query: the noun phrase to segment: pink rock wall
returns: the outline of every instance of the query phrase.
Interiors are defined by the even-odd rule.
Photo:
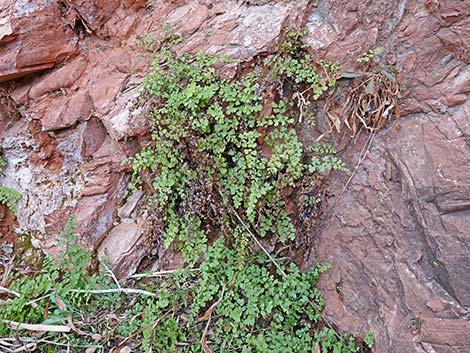
[[[398,132],[392,127],[383,130],[375,136],[367,156],[358,168],[346,192],[337,199],[349,175],[337,175],[332,182],[330,209],[315,237],[317,246],[311,250],[308,262],[330,261],[334,268],[321,279],[326,301],[325,317],[338,328],[360,334],[371,331],[376,335],[376,352],[469,352],[470,262],[470,106],[468,102],[470,87],[470,1],[466,0],[381,0],[211,1],[73,0],[53,1],[31,0],[5,0],[0,5],[0,81],[5,81],[0,91],[0,138],[8,165],[0,182],[23,193],[18,214],[19,232],[31,232],[44,249],[53,251],[57,236],[70,214],[75,213],[82,237],[111,260],[117,273],[124,275],[134,272],[143,255],[148,225],[138,207],[142,194],[128,195],[129,172],[121,164],[122,160],[136,152],[146,132],[146,127],[134,105],[140,83],[151,59],[151,52],[166,23],[186,37],[178,50],[220,52],[234,56],[239,62],[248,62],[256,55],[274,49],[283,28],[289,24],[308,29],[307,41],[314,47],[314,55],[343,63],[348,68],[354,68],[356,57],[371,48],[381,47],[380,63],[395,65],[402,73],[402,129]],[[353,171],[367,137],[363,136],[350,144],[343,157]]]
[[[330,205],[334,205],[317,236],[319,244],[310,261],[321,259],[334,263],[333,268],[321,279],[326,301],[325,317],[343,329],[358,333],[370,330],[375,333],[378,352],[470,352],[469,320],[470,294],[470,173],[469,116],[470,69],[468,61],[470,18],[470,1],[362,1],[323,1],[319,13],[313,13],[309,20],[311,41],[330,59],[348,57],[345,53],[356,55],[368,48],[381,47],[385,49],[382,60],[399,68],[403,79],[401,97],[402,123],[399,133],[392,127],[377,134],[366,157],[340,200],[334,198],[343,190],[347,177],[337,177]],[[367,137],[363,137],[351,144],[345,156],[353,171]]]

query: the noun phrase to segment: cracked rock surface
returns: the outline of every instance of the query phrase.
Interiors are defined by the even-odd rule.
[[[321,279],[326,301],[326,317],[342,329],[360,333],[370,330],[375,333],[378,352],[416,352],[461,353],[470,351],[470,179],[470,103],[467,96],[470,91],[470,73],[468,53],[470,46],[470,1],[392,1],[356,2],[322,1],[318,11],[310,16],[311,41],[330,58],[339,57],[348,50],[367,47],[384,47],[389,61],[399,68],[404,78],[401,103],[402,123],[400,132],[391,127],[375,135],[366,156],[356,171],[355,166],[368,139],[364,136],[350,145],[345,157],[355,174],[342,196],[337,199],[347,181],[347,177],[338,177],[330,204],[334,205],[317,236],[319,244],[314,258],[332,262],[334,267]]]

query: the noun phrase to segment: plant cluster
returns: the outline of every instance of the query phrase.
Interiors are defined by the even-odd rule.
[[[191,333],[198,337],[201,351],[209,352],[215,348],[222,352],[309,352],[320,344],[325,351],[344,352],[358,351],[352,339],[347,341],[333,331],[321,330],[321,295],[315,288],[316,279],[325,266],[301,275],[294,264],[278,265],[277,273],[264,261],[254,260],[250,247],[251,237],[267,237],[274,246],[294,240],[304,228],[296,227],[300,218],[305,225],[308,214],[319,208],[322,199],[319,191],[324,174],[332,170],[344,170],[344,164],[334,156],[336,152],[332,146],[318,145],[308,148],[302,143],[297,130],[307,111],[307,107],[335,85],[335,76],[338,66],[322,62],[314,63],[297,34],[289,33],[279,52],[250,72],[241,74],[233,80],[224,79],[217,70],[218,66],[230,63],[230,58],[203,54],[178,56],[170,49],[164,47],[157,55],[151,72],[144,81],[142,101],[145,105],[152,132],[148,146],[133,158],[133,187],[142,187],[148,191],[156,214],[157,227],[164,236],[164,244],[181,252],[189,263],[195,263],[205,250],[204,261],[200,264],[201,273],[194,293],[188,323],[206,309],[205,320],[209,320],[201,334],[202,326]],[[302,195],[316,202],[301,202],[296,210],[300,216],[287,212],[286,205],[290,196],[289,190],[295,190],[293,197]],[[189,337],[183,330],[173,334],[174,338],[154,340],[175,344],[177,337]],[[206,251],[209,239],[220,239]],[[263,98],[274,91],[274,100],[267,101]],[[194,346],[188,352],[200,351]],[[212,315],[217,318],[210,322]]]
[[[206,258],[199,269],[197,276],[192,276],[187,272],[176,273],[170,283],[165,281],[166,287],[160,287],[160,297],[164,299],[148,300],[145,307],[152,310],[139,309],[147,313],[148,327],[142,333],[144,350],[150,347],[160,352],[237,352],[287,352],[297,353],[314,351],[317,346],[326,351],[347,353],[360,352],[351,336],[339,336],[331,330],[323,327],[319,309],[323,303],[321,294],[315,287],[318,277],[328,266],[322,265],[307,273],[301,273],[293,263],[286,270],[286,276],[281,279],[277,276],[267,259],[259,255],[253,256],[243,269],[238,269],[238,255],[236,250],[227,248],[220,237],[207,251]],[[181,288],[189,288],[189,292],[184,290]]]
[[[15,190],[11,188],[3,186],[0,186],[0,204],[5,204],[12,212],[16,213],[17,211],[17,204],[18,202],[21,198],[21,194]],[[0,175],[6,164],[6,162],[2,155],[2,149],[0,146]]]
[[[18,202],[21,198],[21,194],[15,190],[11,188],[3,186],[0,186],[0,204],[5,204],[12,212],[16,213],[17,211],[17,206]],[[0,175],[6,165],[6,162],[2,155],[2,149],[0,146]]]
[[[33,343],[42,352],[61,352],[66,350],[102,352],[117,351],[127,345],[133,352],[191,353],[222,352],[260,352],[308,353],[319,349],[323,352],[346,353],[361,352],[351,335],[340,335],[323,325],[320,312],[323,302],[321,294],[315,286],[320,274],[329,267],[321,264],[308,272],[301,273],[295,264],[283,267],[284,276],[277,271],[266,257],[258,254],[250,255],[245,266],[239,269],[237,251],[226,246],[221,238],[208,248],[205,260],[195,272],[182,269],[157,280],[145,284],[127,280],[124,284],[141,287],[141,292],[127,293],[128,288],[123,289],[124,281],[113,283],[103,272],[88,274],[91,255],[75,244],[74,229],[69,227],[65,234],[64,261],[57,265],[50,257],[45,257],[42,270],[31,277],[21,277],[18,272],[8,291],[17,296],[3,303],[0,318],[0,349],[12,349]],[[45,333],[39,338],[27,333],[25,324],[30,330],[39,329]],[[7,339],[14,333],[15,339]]]
[[[233,221],[233,213],[237,214],[260,236],[268,235],[282,242],[293,240],[296,235],[294,223],[285,209],[286,197],[284,191],[310,181],[310,186],[318,185],[322,174],[333,169],[344,169],[344,164],[333,157],[334,149],[317,147],[324,154],[321,158],[315,149],[308,151],[298,137],[296,126],[299,113],[291,100],[293,92],[302,90],[304,99],[316,100],[332,83],[320,73],[307,53],[294,51],[294,44],[264,67],[276,74],[278,90],[285,92],[269,104],[263,101],[268,79],[261,70],[245,74],[235,80],[224,79],[217,73],[216,66],[228,62],[228,58],[202,54],[177,56],[170,50],[162,50],[144,84],[143,98],[148,109],[148,117],[153,129],[151,143],[133,158],[133,184],[150,190],[160,218],[166,246],[173,245],[176,250],[180,250],[188,261],[193,262],[198,259],[212,233],[223,231],[226,237],[231,238],[240,233],[236,231],[237,221]],[[292,83],[291,93],[287,93],[286,82]]]
[[[3,170],[6,165],[6,162],[3,157],[1,153],[2,151],[0,147],[0,173]]]
[[[381,52],[381,48],[376,48],[368,51],[357,59],[357,62],[363,65],[366,70],[361,72],[341,71],[336,74],[337,79],[353,79],[353,87],[348,90],[347,95],[331,95],[327,100],[324,108],[326,121],[330,125],[330,129],[320,136],[318,141],[334,131],[339,133],[346,127],[351,133],[352,139],[363,130],[365,130],[373,133],[382,128],[394,118],[398,130],[400,127],[400,111],[398,101],[399,93],[400,89],[397,77],[398,73],[395,67],[390,66],[386,67],[379,66],[371,68],[371,61],[375,56]]]
[[[71,291],[72,290],[86,290],[96,287],[99,282],[102,287],[107,282],[101,277],[92,276],[86,271],[91,261],[91,254],[84,251],[76,242],[75,221],[70,219],[63,234],[63,243],[64,249],[59,256],[61,263],[57,264],[50,255],[45,254],[44,256],[41,270],[32,277],[22,275],[18,273],[16,278],[10,278],[11,284],[8,290],[21,294],[8,301],[8,305],[3,306],[0,312],[0,319],[16,322],[40,322],[44,324],[54,324],[66,322],[66,315],[78,311],[78,307],[87,303],[90,299],[90,295]],[[0,326],[0,334],[8,333],[7,326]],[[62,302],[67,303],[67,309],[59,308]]]
[[[360,56],[358,57],[356,61],[359,63],[367,63],[373,59],[376,56],[381,53],[382,49],[378,47],[369,50]]]
[[[372,333],[370,332],[368,332],[365,336],[363,341],[366,347],[371,348],[375,345],[375,339]]]

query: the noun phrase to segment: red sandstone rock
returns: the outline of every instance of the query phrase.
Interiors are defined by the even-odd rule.
[[[66,207],[66,208],[55,210],[48,214],[44,215],[45,225],[45,231],[51,234],[58,234],[63,231],[68,221],[72,211],[72,207]]]
[[[128,177],[121,165],[121,160],[136,148],[148,129],[132,105],[151,56],[139,42],[155,47],[165,23],[172,23],[175,32],[186,36],[178,51],[206,51],[233,55],[239,61],[250,61],[254,55],[271,51],[276,45],[283,27],[289,24],[309,29],[307,39],[314,49],[312,55],[343,63],[353,70],[358,55],[376,47],[384,48],[375,63],[396,65],[402,76],[402,130],[386,129],[377,134],[367,155],[342,197],[335,202],[349,176],[337,174],[329,204],[332,208],[316,236],[318,248],[313,250],[309,262],[330,261],[334,267],[320,280],[326,301],[325,317],[338,328],[361,335],[372,330],[377,342],[375,353],[470,352],[467,334],[470,302],[470,239],[470,178],[470,137],[469,0],[409,2],[401,0],[366,2],[357,0],[293,1],[250,1],[248,6],[238,2],[215,1],[70,0],[64,15],[53,1],[31,0],[11,1],[0,4],[0,82],[52,67],[45,75],[14,82],[9,98],[4,90],[0,97],[0,125],[8,164],[7,175],[0,180],[16,187],[27,197],[31,210],[19,210],[18,219],[20,229],[43,229],[49,236],[43,244],[50,245],[53,233],[59,232],[70,212],[76,214],[80,234],[103,254],[107,251],[113,267],[119,275],[126,276],[136,269],[144,253],[141,246],[146,228],[136,209],[139,197],[131,197],[122,208]],[[352,171],[368,136],[363,135],[346,149],[343,157]],[[182,265],[181,258],[159,248],[160,265],[170,267]],[[78,38],[70,27],[79,33],[81,20],[91,32]],[[26,131],[26,120],[32,120],[31,132]],[[52,68],[61,61],[62,67]]]
[[[72,86],[83,73],[86,67],[86,58],[82,57],[78,57],[60,68],[40,78],[30,89],[28,94],[31,99],[36,99],[46,93],[52,92],[60,89],[64,89]]]
[[[33,120],[29,125],[30,130],[33,138],[37,145],[38,149],[34,151],[31,155],[31,161],[32,165],[40,166],[41,167],[46,168],[51,172],[58,173],[63,165],[63,161],[64,159],[62,153],[58,150],[57,145],[57,141],[46,133],[42,131],[40,124]]]
[[[15,230],[15,226],[17,226],[15,217],[13,212],[4,204],[0,204],[0,241],[2,245],[9,244],[14,244],[16,237]]]
[[[86,26],[91,30],[96,33],[102,36],[106,37],[107,33],[103,26],[111,17],[120,4],[120,0],[69,0],[69,5],[79,14],[80,18],[84,21]]]
[[[16,78],[52,67],[57,63],[77,54],[77,39],[72,30],[66,26],[62,20],[59,8],[56,2],[21,0],[11,0],[3,2],[0,14],[0,82]]]
[[[42,130],[49,131],[61,129],[73,126],[79,121],[89,119],[93,111],[93,105],[89,93],[86,91],[80,91],[69,96],[61,92],[58,92],[49,96],[42,100],[38,101],[30,106],[30,113],[32,118],[41,122]]]
[[[148,231],[149,224],[143,219],[138,219],[137,221],[129,220],[125,220],[111,230],[99,248],[99,256],[107,258],[109,262],[113,264],[113,272],[120,277],[128,275],[135,272],[142,259],[146,252],[145,247],[145,237]]]
[[[83,132],[81,136],[81,157],[85,160],[93,156],[94,153],[98,151],[105,141],[107,134],[106,129],[102,123],[98,118],[92,118],[87,122]]]
[[[394,59],[404,78],[402,107],[405,117],[399,134],[392,127],[380,132],[345,193],[336,203],[334,197],[329,204],[335,206],[319,235],[320,245],[316,254],[318,259],[331,262],[334,268],[321,279],[321,287],[325,292],[326,306],[325,317],[342,329],[358,333],[371,330],[376,336],[376,352],[465,352],[470,349],[467,337],[462,333],[467,330],[470,284],[470,242],[468,236],[470,223],[468,194],[470,190],[470,150],[467,142],[470,118],[468,100],[469,70],[464,52],[468,46],[466,35],[470,27],[467,21],[468,1],[427,2],[435,4],[431,11],[422,4],[397,1],[366,8],[356,1],[333,5],[331,9],[318,9],[311,22],[312,38],[327,57],[337,57],[351,49],[353,53],[365,52],[368,48],[383,47],[389,51],[382,54]],[[351,146],[344,157],[352,168],[355,164],[365,140]],[[336,183],[338,195],[348,179],[346,175]],[[374,36],[366,35],[374,25],[379,30]],[[318,21],[328,15],[333,15],[333,21]],[[354,15],[354,19],[344,24],[342,19]],[[333,31],[332,23],[339,25],[339,31]],[[424,323],[418,328],[414,327],[420,320]],[[386,24],[380,18],[387,18]]]

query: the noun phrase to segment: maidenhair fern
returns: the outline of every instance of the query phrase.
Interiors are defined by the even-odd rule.
[[[220,215],[209,216],[204,209],[225,209],[225,216],[231,210],[239,214],[242,219],[261,236],[274,235],[282,241],[293,240],[296,234],[294,225],[285,210],[285,197],[281,191],[325,171],[344,168],[342,164],[328,153],[322,157],[308,152],[299,138],[296,129],[297,116],[292,100],[282,97],[264,107],[263,98],[266,75],[254,72],[232,80],[223,79],[214,68],[228,59],[204,54],[178,56],[167,48],[158,55],[151,72],[144,81],[142,100],[150,108],[148,114],[152,128],[152,143],[133,158],[133,185],[138,187],[145,184],[153,191],[152,197],[164,224],[163,230],[166,235],[166,245],[172,243],[175,248],[182,251],[188,261],[194,262],[206,244],[208,226],[217,229],[222,223],[229,237],[236,238],[235,223]],[[331,82],[312,65],[310,55],[303,53],[300,58],[298,54],[294,55],[277,56],[267,64],[275,70],[279,79],[292,80],[296,88],[305,90],[303,84],[311,94],[303,93],[310,99],[316,99],[331,86]],[[193,201],[195,193],[194,185],[204,184],[204,196],[211,195],[212,202],[201,205]]]
[[[11,188],[3,186],[0,186],[0,204],[5,204],[10,210],[16,214],[16,213],[18,209],[18,202],[21,198],[21,194],[17,191]]]

